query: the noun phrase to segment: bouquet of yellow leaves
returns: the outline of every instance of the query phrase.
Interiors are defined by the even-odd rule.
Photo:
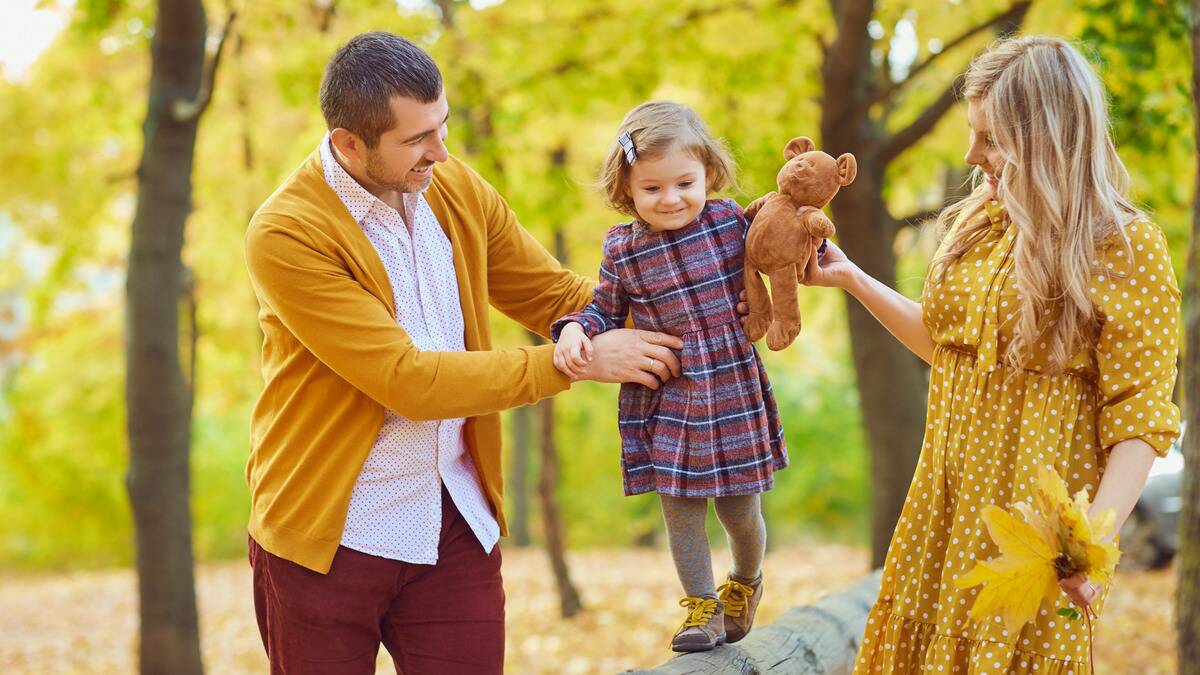
[[[1116,544],[1104,540],[1112,531],[1116,513],[1108,508],[1093,519],[1089,518],[1090,503],[1086,490],[1080,490],[1071,499],[1064,481],[1053,469],[1042,467],[1031,503],[1021,502],[1013,505],[1013,514],[993,504],[984,508],[982,518],[992,539],[1001,551],[1001,556],[977,564],[971,571],[954,580],[959,589],[984,584],[971,610],[972,618],[983,621],[1000,614],[1010,634],[1015,635],[1026,623],[1035,618],[1042,605],[1056,600],[1060,590],[1059,581],[1081,574],[1087,575],[1092,582],[1105,584],[1111,581],[1120,553]],[[1078,611],[1065,607],[1058,614],[1078,618]]]

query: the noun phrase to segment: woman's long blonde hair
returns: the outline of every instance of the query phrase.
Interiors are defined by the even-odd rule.
[[[1111,141],[1105,89],[1085,58],[1068,43],[1053,37],[1028,36],[1002,40],[974,60],[966,73],[963,94],[983,111],[997,149],[1005,161],[995,192],[1017,230],[1013,271],[1020,298],[1014,335],[1003,360],[1018,368],[1028,363],[1035,343],[1044,347],[1051,369],[1061,372],[1079,349],[1094,344],[1099,327],[1089,290],[1090,277],[1095,271],[1102,242],[1116,233],[1130,250],[1124,227],[1145,215],[1128,200],[1129,176]],[[934,279],[943,280],[949,266],[981,239],[991,225],[986,217],[976,217],[989,197],[985,189],[977,191],[945,209],[937,218],[938,231],[948,235],[944,252],[931,263]],[[979,167],[973,172],[976,185],[984,179]]]

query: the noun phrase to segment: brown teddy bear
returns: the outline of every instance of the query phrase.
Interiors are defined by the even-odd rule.
[[[786,162],[777,176],[778,192],[771,192],[751,203],[745,210],[746,218],[752,221],[746,238],[744,274],[749,310],[744,330],[752,342],[766,335],[768,348],[776,351],[787,347],[800,332],[801,326],[797,297],[797,287],[815,247],[834,232],[833,224],[821,211],[843,186],[850,184],[856,176],[857,166],[854,155],[846,153],[836,159],[822,151],[817,151],[811,139],[803,136],[791,139],[784,151]],[[770,278],[774,302],[759,274],[764,273]]]

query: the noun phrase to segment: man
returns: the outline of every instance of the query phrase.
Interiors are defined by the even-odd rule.
[[[520,225],[497,191],[445,150],[448,107],[439,71],[429,56],[405,39],[385,33],[367,33],[351,40],[331,58],[321,84],[320,101],[329,132],[319,146],[254,215],[246,236],[246,261],[262,311],[264,390],[254,410],[247,476],[251,490],[250,549],[257,619],[273,673],[372,673],[380,642],[405,675],[502,672],[505,616],[497,537],[503,533],[499,411],[556,394],[571,384],[552,364],[552,345],[492,351],[488,323],[489,303],[530,330],[546,334],[553,320],[588,303],[592,282],[564,270]],[[678,337],[621,329],[598,337],[584,380],[639,382],[651,387],[681,372],[671,349],[683,348]]]

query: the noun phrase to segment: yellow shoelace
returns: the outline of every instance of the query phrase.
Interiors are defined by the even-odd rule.
[[[716,611],[718,600],[713,598],[699,597],[686,597],[680,601],[679,605],[688,608],[688,616],[680,628],[697,627],[705,625],[711,618]]]
[[[747,607],[749,599],[756,592],[753,587],[731,579],[718,588],[720,600],[726,604],[725,614],[734,617],[740,617]]]

